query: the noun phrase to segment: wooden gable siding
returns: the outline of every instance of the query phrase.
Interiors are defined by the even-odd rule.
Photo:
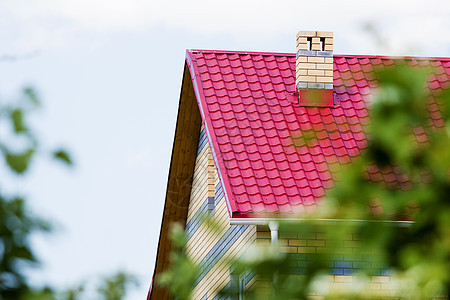
[[[202,138],[205,134],[202,126],[198,147],[188,211],[186,230],[188,236],[187,255],[200,267],[200,274],[198,278],[191,299],[218,299],[217,293],[229,286],[230,280],[230,272],[227,260],[240,256],[256,238],[256,226],[230,225],[228,212],[224,196],[213,160],[211,150],[208,144],[203,142]],[[214,208],[208,208],[208,198],[213,198]],[[211,217],[212,226],[208,226],[204,221],[207,216]]]
[[[168,268],[170,263],[169,258],[172,247],[169,234],[171,224],[175,222],[186,224],[187,216],[187,208],[190,196],[196,156],[197,143],[202,122],[189,70],[186,64],[185,66],[179,103],[178,114],[172,153],[164,208],[156,261],[150,297],[151,300],[172,299],[167,290],[159,287],[155,282],[158,275]]]

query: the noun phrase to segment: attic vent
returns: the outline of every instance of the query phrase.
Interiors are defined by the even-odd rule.
[[[300,99],[299,103],[303,105],[314,106],[333,106],[333,33],[320,31],[300,31],[297,35],[296,78],[296,85]]]

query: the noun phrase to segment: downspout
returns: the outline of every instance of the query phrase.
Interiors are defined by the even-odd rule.
[[[279,226],[278,222],[274,221],[270,221],[269,224],[269,228],[271,232],[271,242],[273,249],[273,251],[279,251],[278,248],[278,232]],[[273,275],[273,285],[274,289],[278,292],[278,272],[274,272]]]
[[[242,219],[238,220],[232,219],[230,221],[230,225],[268,225],[269,228],[271,233],[271,244],[273,248],[277,248],[279,243],[278,244],[279,236],[279,223],[276,221],[268,219]],[[278,286],[278,272],[273,273],[273,285],[276,290]],[[274,251],[278,251],[279,250],[273,249]]]
[[[278,246],[278,231],[279,225],[278,223],[274,221],[270,221],[269,224],[269,228],[271,232],[271,242],[273,246]]]

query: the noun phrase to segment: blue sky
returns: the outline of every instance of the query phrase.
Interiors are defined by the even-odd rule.
[[[121,269],[137,274],[142,285],[126,299],[144,299],[152,275],[159,232],[185,55],[187,48],[287,52],[294,52],[297,30],[317,30],[334,31],[335,54],[384,54],[393,55],[450,56],[450,2],[446,0],[416,1],[381,1],[366,3],[359,1],[290,1],[245,0],[215,1],[199,0],[187,1],[175,0],[162,2],[138,0],[119,1],[93,0],[1,0],[0,5],[0,101],[17,98],[22,86],[34,85],[45,107],[33,121],[44,144],[50,147],[67,146],[76,162],[72,171],[55,166],[47,160],[35,162],[26,179],[0,180],[0,187],[11,193],[19,191],[27,196],[35,212],[54,220],[57,225],[55,235],[35,237],[35,246],[43,262],[43,268],[33,272],[33,281],[50,284],[63,288]],[[374,24],[387,46],[380,45],[365,27],[367,23]]]

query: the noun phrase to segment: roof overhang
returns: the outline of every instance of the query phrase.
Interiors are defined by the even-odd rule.
[[[202,122],[197,103],[189,69],[185,63],[178,110],[177,119],[167,185],[164,209],[162,219],[156,260],[151,289],[149,293],[148,299],[172,299],[167,290],[162,288],[155,284],[159,274],[165,271],[170,266],[170,254],[172,250],[172,243],[170,239],[170,229],[173,223],[179,223],[183,226],[186,226],[187,215],[190,195],[195,165],[195,161],[198,142]]]

